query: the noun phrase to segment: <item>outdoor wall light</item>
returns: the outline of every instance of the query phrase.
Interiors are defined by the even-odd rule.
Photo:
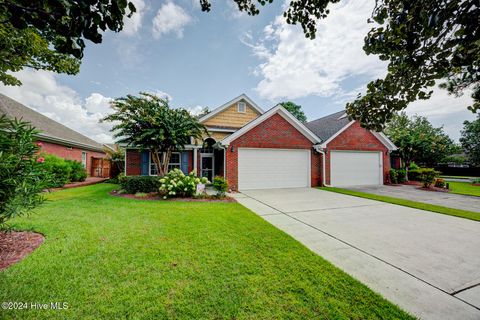
[[[233,147],[232,145],[230,149],[232,153],[235,151],[234,145]]]

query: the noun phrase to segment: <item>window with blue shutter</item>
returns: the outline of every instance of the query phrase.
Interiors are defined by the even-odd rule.
[[[149,164],[150,152],[147,150],[145,150],[141,152],[141,174],[142,176],[149,175]]]
[[[181,154],[181,169],[183,173],[188,174],[188,164],[189,152],[187,151],[183,151]]]

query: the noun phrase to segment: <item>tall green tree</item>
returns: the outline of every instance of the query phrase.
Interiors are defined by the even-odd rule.
[[[480,115],[478,115],[476,120],[472,121],[465,121],[463,124],[463,130],[461,131],[461,135],[460,142],[468,157],[469,162],[474,165],[480,167]]]
[[[67,0],[1,0],[0,5],[0,81],[7,85],[21,85],[20,81],[8,72],[19,71],[26,67],[41,70],[48,70],[61,73],[74,74],[78,73],[80,63],[87,40],[97,43],[102,43],[102,32],[109,30],[116,32],[122,30],[124,22],[124,16],[130,17],[135,11],[134,5],[126,0],[91,0],[87,1]]]
[[[307,121],[307,117],[306,116],[301,108],[301,106],[289,101],[284,102],[278,103],[282,106],[298,119],[299,121],[303,123]]]
[[[346,108],[350,118],[360,120],[362,126],[380,131],[396,112],[403,110],[412,102],[419,99],[429,99],[437,81],[444,81],[442,87],[447,89],[451,94],[460,95],[466,91],[472,89],[473,104],[468,107],[473,112],[480,111],[480,6],[478,0],[424,0],[420,1],[402,0],[376,0],[370,21],[375,24],[365,38],[364,51],[368,54],[378,55],[381,60],[388,61],[387,75],[382,79],[376,79],[368,84],[366,94],[357,96],[356,100],[347,104]],[[290,2],[284,13],[284,17],[289,24],[300,24],[307,38],[315,39],[318,22],[329,14],[328,6],[341,0],[300,0]],[[258,4],[251,0],[234,0],[240,10],[252,15],[259,15],[259,6],[274,2],[271,0],[257,0]],[[200,0],[202,10],[207,11],[211,9],[210,0]]]
[[[35,134],[39,132],[29,125],[29,123],[14,119],[9,119],[2,115],[0,118],[0,228],[5,227],[5,223],[12,218],[26,213],[34,208],[43,202],[44,198],[41,193],[47,185],[49,181],[49,177],[41,169],[37,162],[43,159],[37,156],[39,148],[35,143]]]
[[[198,119],[190,114],[186,109],[180,108],[170,108],[168,99],[164,99],[148,93],[140,93],[139,96],[128,95],[114,100],[110,105],[115,112],[105,117],[101,121],[113,122],[112,132],[117,139],[117,143],[127,144],[129,146],[139,147],[145,150],[149,150],[159,176],[165,175],[168,171],[168,166],[172,152],[184,149],[185,145],[190,144],[193,139],[201,140],[207,133],[205,126],[198,122]]]
[[[430,123],[426,117],[418,116],[409,117],[403,112],[394,116],[388,124],[384,132],[398,148],[399,154],[405,162],[408,168],[411,162],[423,163],[428,166],[432,166],[441,161],[454,150],[456,150],[456,146],[444,131],[442,127],[435,127]]]

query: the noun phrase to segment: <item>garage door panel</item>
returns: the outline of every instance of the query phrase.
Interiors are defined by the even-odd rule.
[[[376,185],[382,184],[381,156],[381,152],[369,152],[347,151],[331,151],[331,186]]]
[[[304,150],[263,149],[251,149],[239,148],[238,167],[239,190],[274,188],[305,187],[309,186],[310,176],[310,150]]]

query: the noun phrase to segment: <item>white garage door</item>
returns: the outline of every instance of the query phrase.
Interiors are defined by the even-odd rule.
[[[238,148],[238,184],[239,190],[277,188],[306,187],[310,187],[310,151],[305,149],[298,150],[278,149],[262,149]]]
[[[382,154],[381,152],[369,152],[347,151],[331,151],[331,186],[345,186],[368,185],[378,185],[383,183]]]

